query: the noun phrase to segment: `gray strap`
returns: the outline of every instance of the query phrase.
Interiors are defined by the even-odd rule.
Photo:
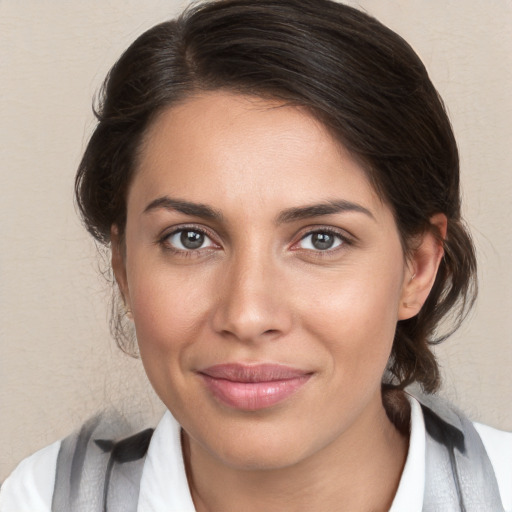
[[[153,429],[148,429],[116,443],[101,441],[95,441],[102,449],[109,448],[110,456],[107,468],[103,493],[103,512],[135,512],[137,508],[141,477],[146,454],[153,431]]]
[[[89,420],[78,433],[70,436],[62,441],[57,461],[57,470],[51,512],[135,512],[137,508],[140,482],[146,453],[153,430],[149,429],[117,442],[105,440],[105,437],[118,438],[119,432],[126,433],[128,427],[122,418],[102,415]]]
[[[57,469],[52,504],[52,512],[79,512],[87,510],[91,512],[101,512],[101,501],[103,490],[104,476],[108,460],[108,455],[102,452],[98,454],[91,454],[89,448],[91,444],[91,437],[100,424],[100,417],[95,417],[84,424],[80,431],[67,437],[62,441],[57,461]],[[85,480],[87,482],[88,490],[84,485]],[[95,465],[90,464],[94,459]]]
[[[473,424],[462,415],[453,410],[447,415],[445,406],[441,406],[439,414],[424,404],[422,405],[426,429],[426,473],[423,512],[505,512],[503,507],[495,474],[484,446]]]

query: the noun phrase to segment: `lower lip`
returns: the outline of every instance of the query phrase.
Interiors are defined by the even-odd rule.
[[[298,391],[309,379],[310,375],[306,375],[289,379],[260,382],[237,382],[218,378],[214,378],[204,374],[200,374],[210,392],[219,400],[226,405],[240,410],[253,411],[268,408],[285,400]]]

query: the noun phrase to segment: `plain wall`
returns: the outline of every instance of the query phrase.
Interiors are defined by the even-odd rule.
[[[0,0],[0,358],[0,438],[4,440],[0,454],[0,481],[22,457],[63,436],[100,408],[114,406],[143,420],[158,417],[162,409],[146,382],[139,362],[120,353],[108,333],[109,287],[99,271],[105,264],[79,222],[73,206],[73,176],[93,123],[90,101],[107,71],[126,46],[145,29],[170,17],[188,2],[164,0],[89,0],[83,3],[60,0]],[[421,55],[447,105],[460,146],[465,212],[476,242],[480,263],[480,297],[475,311],[456,335],[437,350],[445,379],[443,391],[473,418],[512,430],[512,313],[512,149],[512,97],[509,91],[512,85],[512,3],[508,0],[467,0],[459,3],[442,0],[363,0],[357,3],[404,36]]]

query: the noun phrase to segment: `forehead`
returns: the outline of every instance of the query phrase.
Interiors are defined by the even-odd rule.
[[[361,201],[376,208],[381,202],[358,161],[334,138],[324,125],[302,108],[259,98],[218,91],[190,97],[185,101],[162,112],[147,131],[140,156],[138,168],[129,195],[129,202],[148,202],[164,194],[214,204],[222,200],[227,206],[228,200],[267,203],[281,202],[282,208],[336,198]]]

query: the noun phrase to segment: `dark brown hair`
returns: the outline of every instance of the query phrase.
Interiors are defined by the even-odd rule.
[[[435,332],[439,322],[451,313],[455,331],[476,296],[476,262],[472,242],[461,221],[458,152],[453,133],[442,102],[418,56],[402,38],[373,18],[353,8],[328,0],[213,0],[186,10],[178,19],[157,25],[139,37],[112,68],[102,88],[96,112],[98,123],[86,149],[76,177],[76,199],[87,229],[102,244],[109,245],[111,225],[116,224],[123,235],[126,218],[126,193],[136,168],[137,154],[148,126],[159,112],[196,92],[219,89],[277,99],[305,108],[331,130],[339,141],[360,160],[375,188],[393,210],[406,252],[415,236],[433,228],[428,220],[436,213],[444,213],[448,219],[448,230],[444,245],[444,254],[433,289],[419,314],[410,319],[398,322],[391,358],[388,367],[391,383],[401,388],[416,380],[430,393],[439,387],[439,370],[430,346],[447,337]]]

